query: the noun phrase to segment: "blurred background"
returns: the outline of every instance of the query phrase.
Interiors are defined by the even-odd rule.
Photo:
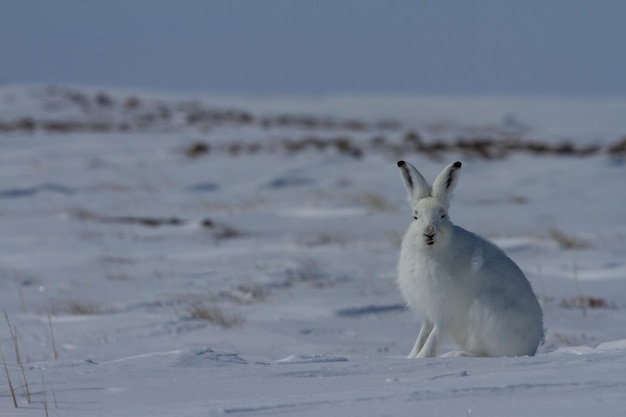
[[[128,87],[164,91],[250,95],[317,95],[341,93],[435,95],[626,96],[626,24],[626,2],[620,0],[478,1],[273,0],[269,1],[149,0],[88,2],[77,0],[0,0],[0,81],[4,84],[67,84],[104,87]]]

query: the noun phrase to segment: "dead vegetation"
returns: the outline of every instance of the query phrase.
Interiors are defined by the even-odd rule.
[[[616,309],[617,307],[614,303],[610,302],[604,298],[600,297],[582,296],[578,296],[570,298],[565,298],[561,299],[559,303],[559,307],[567,309],[579,309],[583,310],[592,309]]]
[[[398,155],[417,153],[439,160],[444,153],[456,152],[470,158],[491,159],[502,159],[514,154],[522,153],[536,156],[549,155],[573,157],[587,157],[598,155],[621,158],[626,157],[626,135],[607,145],[592,144],[580,145],[568,140],[556,143],[538,138],[527,138],[528,129],[508,128],[507,122],[502,126],[478,128],[442,125],[425,125],[428,141],[416,130],[407,128],[397,120],[366,121],[357,119],[339,119],[327,116],[304,114],[288,114],[256,115],[246,110],[220,107],[195,100],[181,101],[159,101],[130,96],[113,95],[103,91],[89,92],[72,88],[52,86],[46,89],[43,96],[43,108],[48,110],[50,117],[21,116],[11,120],[0,120],[0,133],[30,133],[43,132],[53,134],[86,133],[169,132],[184,132],[193,131],[205,133],[219,127],[257,127],[265,131],[278,131],[295,130],[306,133],[303,137],[274,137],[257,140],[235,139],[226,142],[197,140],[185,147],[182,152],[191,159],[214,154],[237,155],[282,152],[293,154],[309,151],[322,152],[334,152],[354,158],[361,158],[371,152]],[[58,110],[78,110],[78,116],[57,115]]]
[[[70,216],[78,220],[91,221],[103,223],[126,225],[134,225],[152,228],[162,227],[167,226],[178,227],[194,223],[198,224],[201,228],[211,230],[215,239],[228,239],[242,236],[242,232],[231,226],[224,224],[218,223],[208,218],[205,218],[198,221],[193,221],[176,217],[130,216],[114,216],[102,215],[87,209],[79,209],[70,210]]]
[[[608,154],[614,157],[626,157],[626,136],[620,140],[610,145],[607,149]]]
[[[201,156],[209,153],[210,146],[207,144],[203,142],[194,142],[185,149],[185,153],[188,157],[193,158]]]
[[[27,403],[31,404],[31,395],[27,378],[19,347],[17,332],[17,328],[13,326],[9,318],[8,313],[4,309],[4,315],[5,319],[13,345],[15,354],[16,362],[21,372],[22,380],[22,385],[18,387],[23,390],[24,397]],[[14,386],[11,380],[5,356],[0,347],[0,353],[2,361],[13,402],[15,408],[18,408]]]
[[[557,346],[571,346],[592,345],[596,343],[596,339],[592,336],[583,333],[577,334],[573,334],[558,332],[553,332],[550,336],[556,342]]]
[[[18,408],[18,404],[15,392],[15,388],[14,388],[10,373],[9,372],[6,360],[3,352],[1,348],[0,351],[0,359],[2,360],[2,364],[4,369],[5,375],[12,400],[14,407],[14,408]]]
[[[7,313],[4,309],[4,315],[5,319],[13,345],[15,356],[15,362],[17,366],[12,366],[13,369],[19,369],[22,383],[14,384],[15,379],[11,374],[8,361],[1,346],[0,347],[0,356],[1,364],[3,368],[8,387],[8,391],[0,392],[1,396],[9,392],[13,406],[16,410],[21,407],[18,401],[18,390],[22,391],[24,400],[28,406],[26,408],[32,408],[32,404],[36,404],[38,402],[33,400],[32,396],[40,394],[44,397],[42,403],[45,415],[48,416],[47,385],[45,382],[44,369],[40,370],[42,381],[42,389],[32,393],[27,378],[27,369],[31,372],[34,368],[31,366],[25,367],[18,341],[18,337],[17,328],[11,322]],[[50,329],[53,354],[53,359],[57,360],[58,356],[52,328],[52,324],[51,317],[48,315],[48,322]],[[50,386],[55,407],[58,408],[54,388]],[[5,415],[1,412],[0,415]]]
[[[79,301],[73,300],[57,300],[52,302],[47,312],[48,315],[62,315],[85,316],[90,316],[115,313],[114,308],[105,308],[95,303],[83,300]]]
[[[0,133],[9,132],[31,133],[37,131],[52,133],[97,132],[138,132],[166,130],[180,130],[184,128],[192,128],[203,132],[219,126],[257,126],[263,129],[275,129],[296,128],[302,130],[332,130],[357,132],[376,131],[393,131],[401,129],[401,124],[394,120],[382,120],[375,122],[369,122],[353,119],[338,119],[326,116],[317,116],[302,114],[279,114],[256,116],[246,110],[213,106],[194,100],[171,102],[141,99],[136,96],[118,97],[103,91],[93,93],[67,87],[50,86],[45,91],[43,97],[43,108],[52,113],[62,110],[77,110],[83,116],[64,119],[50,117],[41,120],[26,116],[9,121],[0,121]]]
[[[582,249],[587,248],[591,245],[587,241],[577,237],[566,234],[560,230],[556,228],[549,229],[549,235],[561,248],[566,249]]]
[[[614,302],[610,301],[603,297],[580,295],[559,298],[549,297],[541,297],[542,305],[547,308],[558,308],[570,310],[581,310],[583,317],[586,317],[589,310],[614,310],[618,308]]]
[[[243,326],[245,322],[244,317],[236,314],[228,314],[218,307],[209,305],[197,300],[190,301],[186,311],[189,315],[191,319],[205,321],[224,329],[229,329]]]
[[[385,153],[397,156],[414,153],[423,154],[433,159],[441,159],[445,153],[459,153],[467,157],[491,160],[503,159],[519,153],[537,156],[589,157],[604,154],[613,157],[622,155],[626,156],[626,151],[621,151],[622,142],[604,147],[595,144],[581,146],[568,141],[554,144],[537,140],[517,138],[500,138],[492,137],[458,138],[454,140],[435,140],[427,142],[417,141],[415,134],[411,131],[405,135],[405,140],[396,141],[388,139],[384,136],[377,135],[369,139],[355,139],[349,136],[308,136],[298,139],[290,138],[250,142],[238,141],[231,141],[227,143],[214,143],[210,145],[203,142],[195,142],[187,146],[183,151],[188,157],[193,158],[210,154],[227,155],[232,157],[262,153],[284,152],[289,155],[307,151],[324,152],[332,152],[358,159],[370,153]]]

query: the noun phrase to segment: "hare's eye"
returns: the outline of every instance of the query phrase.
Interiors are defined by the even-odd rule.
[[[416,210],[413,215],[413,219],[416,220],[418,219],[418,213]]]
[[[441,214],[441,219],[445,219],[446,218],[446,214],[447,213],[443,212]]]

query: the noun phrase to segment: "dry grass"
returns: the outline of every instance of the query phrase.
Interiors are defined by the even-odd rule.
[[[0,133],[5,132],[20,131],[24,132],[45,131],[51,133],[66,133],[92,131],[101,132],[113,132],[179,130],[183,128],[195,128],[202,133],[218,126],[256,126],[263,129],[277,129],[294,128],[311,131],[330,130],[359,132],[370,131],[396,131],[402,128],[401,122],[387,119],[371,122],[355,119],[338,119],[320,116],[301,114],[280,114],[259,116],[238,108],[220,108],[195,100],[172,102],[156,101],[135,96],[121,97],[109,94],[103,91],[94,93],[67,87],[50,87],[45,92],[44,102],[48,110],[56,110],[64,108],[76,108],[80,110],[82,118],[65,119],[54,115],[48,119],[37,119],[27,116],[0,122]],[[121,117],[115,121],[103,121],[99,115],[106,115],[116,111]],[[186,123],[180,124],[183,119]]]
[[[17,331],[16,327],[12,326],[7,313],[4,309],[4,314],[7,325],[12,339],[15,351],[16,361],[20,368],[23,380],[23,384],[22,386],[27,403],[31,403],[31,398],[28,383],[19,348],[17,335]],[[3,355],[2,356],[3,361],[6,371],[6,362]],[[8,370],[7,373],[7,378],[9,378],[8,375]]]
[[[590,246],[588,242],[582,239],[572,236],[568,235],[556,228],[549,229],[549,234],[552,239],[559,244],[560,247],[564,249],[582,249],[587,248]]]
[[[14,408],[18,408],[18,405],[16,395],[8,369],[3,351],[0,348],[0,359],[2,359],[2,362],[9,389],[9,391],[11,395],[14,406]]]
[[[579,308],[584,311],[588,309],[615,309],[617,308],[615,304],[610,302],[603,297],[581,296],[578,296],[570,298],[563,298],[558,305],[562,308],[571,309]]]
[[[43,403],[45,414],[46,417],[48,417],[49,416],[46,390],[46,384],[43,370],[41,370],[42,389],[43,393]]]
[[[199,141],[191,144],[184,149],[184,154],[190,158],[196,158],[203,155],[208,154],[210,150],[210,145],[204,142]]]
[[[58,359],[58,352],[56,347],[56,343],[53,330],[51,315],[49,313],[48,317],[48,321],[50,334],[52,347],[53,351],[53,357],[55,360]]]
[[[14,347],[17,365],[21,372],[22,380],[22,384],[16,387],[13,383],[3,349],[0,348],[0,358],[2,367],[3,367],[8,387],[8,392],[10,393],[14,408],[20,408],[17,399],[16,389],[22,388],[24,394],[24,398],[27,404],[32,404],[31,395],[21,354],[18,343],[17,328],[11,324],[8,314],[5,309],[4,315]],[[48,415],[47,389],[42,369],[41,374],[42,378],[43,396],[43,404],[45,415],[47,417]],[[56,346],[54,342],[54,337],[52,333],[52,325],[50,316],[48,316],[53,345],[54,354],[57,359]],[[52,390],[55,407],[57,403],[54,390]],[[4,414],[0,410],[0,416]]]
[[[186,132],[191,128],[202,134],[215,128],[228,126],[239,127],[255,127],[263,131],[271,130],[296,131],[302,132],[302,138],[284,137],[276,140],[236,141],[209,144],[200,139],[188,145],[182,152],[191,158],[217,154],[226,154],[234,157],[244,154],[271,153],[281,150],[291,154],[303,151],[325,152],[332,150],[348,157],[361,158],[368,153],[400,155],[419,153],[434,159],[441,158],[444,153],[453,152],[463,154],[468,158],[491,159],[502,159],[514,154],[551,155],[574,157],[587,157],[600,154],[620,158],[626,155],[626,137],[616,138],[606,146],[597,144],[581,145],[569,140],[557,143],[539,138],[527,137],[528,129],[513,116],[504,121],[504,125],[466,126],[446,120],[433,121],[423,127],[429,139],[425,140],[421,133],[396,120],[337,119],[333,117],[290,113],[261,115],[239,108],[221,108],[196,100],[164,102],[133,96],[123,97],[103,91],[92,92],[66,87],[52,87],[44,90],[43,105],[50,110],[66,108],[79,109],[81,116],[68,119],[61,115],[66,112],[52,112],[45,117],[24,115],[13,119],[0,121],[0,134],[11,132],[65,134],[80,132],[115,133],[138,132]],[[362,136],[367,133],[372,134],[368,140]],[[120,116],[111,119],[112,112]]]
[[[616,142],[609,146],[608,150],[607,150],[610,155],[614,157],[622,156],[626,156],[626,136],[621,139],[621,140]]]
[[[290,155],[307,151],[323,152],[334,151],[340,154],[358,159],[369,153],[379,154],[385,152],[398,157],[416,153],[425,155],[434,160],[441,159],[444,154],[453,152],[462,154],[467,158],[472,158],[493,160],[506,158],[511,155],[523,153],[538,156],[551,156],[588,157],[600,154],[612,156],[623,154],[624,141],[614,143],[605,147],[594,144],[583,146],[570,142],[553,143],[549,141],[512,137],[498,132],[488,136],[483,136],[472,134],[452,140],[438,139],[423,141],[418,133],[408,129],[399,141],[388,138],[380,134],[375,134],[369,139],[356,138],[345,134],[332,136],[308,135],[298,138],[285,138],[252,142],[239,140],[212,144],[211,148],[193,143],[184,153],[193,158],[201,155],[216,154],[224,154],[234,157],[246,154],[272,153],[283,151]]]
[[[98,305],[81,302],[73,301],[66,304],[69,312],[74,315],[98,315],[103,313],[102,309]]]
[[[174,217],[129,216],[110,216],[98,214],[90,210],[78,208],[70,211],[70,215],[77,219],[85,221],[93,221],[108,224],[135,225],[153,228],[165,226],[174,227],[179,227],[191,223],[191,220]],[[215,222],[209,218],[204,218],[198,223],[203,229],[211,230],[215,239],[228,239],[240,237],[244,234],[234,227],[229,225]],[[131,258],[119,258],[103,259],[103,262],[122,264],[130,264],[134,262]],[[149,239],[162,239],[159,237],[152,237]],[[83,235],[82,238],[87,238]]]
[[[598,310],[607,309],[611,310],[619,308],[614,302],[610,301],[603,297],[599,297],[580,295],[577,296],[558,298],[547,296],[540,297],[542,305],[547,308],[580,309],[586,315],[587,310]]]
[[[552,337],[558,345],[565,346],[573,346],[588,345],[592,345],[595,339],[583,333],[577,335],[561,333],[562,332],[552,332]]]
[[[104,308],[94,303],[86,301],[65,300],[53,302],[47,312],[48,315],[74,315],[78,316],[82,315],[89,316],[93,315],[110,314],[114,313],[116,311],[111,308]]]
[[[187,309],[187,312],[192,319],[206,321],[224,329],[229,329],[243,326],[245,319],[239,315],[229,315],[224,312],[218,307],[207,306],[203,303],[196,301],[191,301]]]

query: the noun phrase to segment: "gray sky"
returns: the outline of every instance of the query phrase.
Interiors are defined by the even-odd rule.
[[[6,84],[55,83],[118,87],[135,87],[154,90],[250,94],[308,94],[359,93],[453,95],[493,95],[626,96],[626,0],[459,0],[455,1],[337,0],[177,0],[0,0],[0,82]]]

